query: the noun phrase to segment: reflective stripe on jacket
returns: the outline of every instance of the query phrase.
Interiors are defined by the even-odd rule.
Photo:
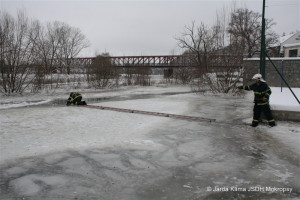
[[[67,102],[71,103],[75,103],[74,102],[77,98],[83,96],[80,94],[75,92],[71,92],[69,97],[67,101]]]
[[[258,105],[265,105],[269,103],[269,98],[271,94],[271,90],[268,85],[264,82],[260,82],[259,84],[255,83],[249,86],[243,86],[243,89],[246,90],[253,90],[254,94],[254,103],[256,103]]]

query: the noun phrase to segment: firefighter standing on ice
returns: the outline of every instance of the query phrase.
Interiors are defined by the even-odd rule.
[[[255,74],[252,79],[255,80],[255,83],[249,86],[239,86],[238,89],[251,90],[253,90],[254,94],[254,100],[253,119],[251,126],[255,127],[258,126],[261,112],[264,112],[265,116],[267,119],[270,126],[272,127],[276,125],[269,105],[269,98],[271,93],[271,89],[269,87],[263,79],[261,74]]]
[[[82,99],[82,95],[76,92],[71,92],[69,97],[67,101],[67,106],[68,106],[73,103],[75,105],[87,105],[85,101],[81,101]]]

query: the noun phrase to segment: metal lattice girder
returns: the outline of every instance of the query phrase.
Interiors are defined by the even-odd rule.
[[[123,67],[136,67],[140,66],[155,67],[182,67],[189,66],[190,62],[189,61],[191,60],[189,56],[174,55],[171,55],[167,56],[130,56],[114,57],[110,57],[111,61],[112,64],[116,66]]]
[[[180,61],[182,56],[124,56],[120,57],[110,57],[111,61],[112,64],[116,66],[125,67],[143,66],[156,67],[175,67],[180,66]]]
[[[163,56],[132,56],[110,57],[104,57],[109,59],[111,64],[117,67],[152,67],[157,68],[161,67],[165,68],[166,67],[170,68],[177,67],[197,67],[195,60],[195,56],[187,55],[167,55]],[[220,67],[240,67],[243,61],[241,56],[233,55],[227,55],[221,54],[223,55],[208,55],[208,66],[217,68]],[[75,58],[71,59],[71,66],[75,68],[87,66],[92,64],[95,57],[88,58]]]

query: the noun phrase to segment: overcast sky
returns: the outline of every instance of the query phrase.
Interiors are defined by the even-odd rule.
[[[91,46],[82,53],[81,56],[93,56],[104,52],[108,52],[114,56],[147,55],[163,55],[178,54],[182,52],[177,46],[177,42],[174,38],[181,35],[184,30],[184,26],[191,24],[192,20],[199,24],[202,22],[210,26],[216,19],[216,13],[221,11],[224,7],[229,9],[232,4],[232,0],[179,0],[175,1],[169,0],[156,0],[148,1],[142,0],[136,1],[116,0],[100,0],[96,1],[80,0],[67,0],[63,1],[55,0],[49,1],[41,0],[30,1],[26,0],[14,1],[0,0],[0,8],[15,16],[17,10],[25,10],[27,15],[32,19],[37,19],[44,23],[58,21],[64,22],[74,27],[80,28],[82,32],[90,42]],[[272,29],[280,35],[284,32],[289,33],[300,29],[300,0],[266,0],[266,18],[273,18],[277,24]],[[253,11],[261,13],[263,0],[236,0],[236,7],[246,7]]]

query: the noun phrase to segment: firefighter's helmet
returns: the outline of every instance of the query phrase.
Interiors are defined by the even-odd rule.
[[[260,74],[255,74],[252,79],[257,80],[262,82],[266,82],[262,77],[262,75]]]

